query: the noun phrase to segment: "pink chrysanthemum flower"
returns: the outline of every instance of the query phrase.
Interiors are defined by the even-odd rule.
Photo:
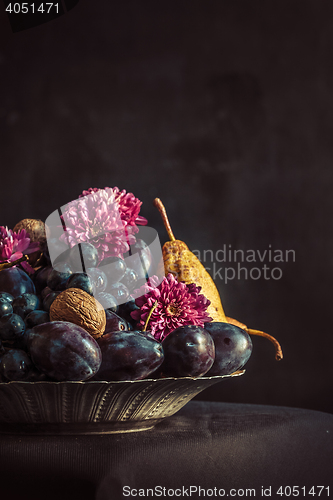
[[[148,223],[147,219],[139,215],[142,203],[139,199],[135,197],[133,193],[128,193],[124,190],[120,191],[118,187],[111,188],[107,187],[103,189],[107,190],[111,189],[115,196],[115,200],[119,206],[119,211],[121,219],[128,225],[132,226],[139,225],[145,225]],[[88,190],[84,190],[79,197],[83,197],[100,190],[99,188],[89,188]]]
[[[0,262],[13,262],[19,259],[23,256],[34,252],[39,250],[39,243],[31,243],[30,238],[28,234],[24,228],[17,233],[7,227],[0,226]],[[26,268],[27,271],[34,271],[28,263],[23,262],[22,266]]]
[[[107,257],[113,256],[122,257],[129,250],[129,246],[136,242],[134,234],[137,230],[136,226],[128,226],[121,218],[118,203],[113,189],[109,188],[98,190],[92,190],[85,195],[74,201],[68,204],[62,215],[65,231],[59,240],[65,241],[72,248],[76,243],[89,242],[93,244],[98,251],[100,261]]]
[[[167,335],[180,326],[191,325],[195,325],[204,326],[204,323],[212,321],[212,319],[207,313],[207,308],[211,303],[204,295],[200,294],[201,288],[193,284],[186,284],[178,281],[172,274],[168,274],[159,285],[157,276],[151,277],[146,284],[139,289],[135,291],[135,303],[141,309],[131,312],[132,318],[137,321],[139,326],[144,327],[147,318],[156,301],[157,303],[150,318],[147,328],[157,340],[162,341]]]

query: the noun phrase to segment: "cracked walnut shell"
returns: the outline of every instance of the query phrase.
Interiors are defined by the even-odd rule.
[[[104,332],[106,324],[106,317],[104,308],[96,299],[81,289],[75,288],[69,288],[60,293],[56,299],[53,302],[50,308],[50,321],[69,321],[83,328],[96,339],[102,336]]]

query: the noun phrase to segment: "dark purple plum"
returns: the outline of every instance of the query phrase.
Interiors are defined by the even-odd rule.
[[[144,334],[138,331],[120,331],[106,334],[97,340],[102,352],[102,364],[95,378],[98,380],[115,381],[120,380],[137,380],[146,378],[160,366],[163,360],[163,349],[161,344],[152,337]]]
[[[131,313],[134,311],[139,309],[139,308],[135,303],[135,299],[131,296],[130,296],[127,302],[120,305],[119,308],[118,314],[128,322],[133,323],[134,321],[135,320],[131,317]]]
[[[99,268],[88,268],[86,272],[87,274],[90,278],[93,284],[96,293],[104,292],[107,286],[107,278],[104,272]]]
[[[95,339],[79,326],[69,322],[61,321],[54,321],[33,327],[29,336],[29,350],[33,362],[38,369],[52,379],[58,381],[82,381],[90,379],[96,374],[100,367],[102,359],[101,350]]]
[[[202,327],[194,325],[187,325],[178,328],[170,333],[162,342],[164,353],[164,361],[160,369],[163,377],[199,377],[207,373],[213,364],[215,357],[215,349],[213,340],[209,332]]]
[[[207,373],[206,376],[228,375],[236,371],[244,366],[250,357],[252,352],[252,341],[249,334],[244,330],[232,324],[220,322],[211,322],[205,324],[205,329],[209,332],[213,339],[215,347],[215,360],[211,368]]]
[[[138,279],[147,278],[149,275],[149,271],[151,267],[152,263],[152,254],[150,250],[148,245],[142,240],[138,239],[135,244],[130,246],[131,254],[137,254],[137,259],[131,259],[131,268],[137,273]]]
[[[47,375],[41,372],[33,365],[32,369],[31,369],[25,377],[23,381],[25,382],[29,382],[48,381],[52,381]]]
[[[44,288],[43,289],[40,294],[41,300],[43,301],[44,299],[48,294],[53,292],[53,290],[47,286]]]
[[[0,288],[1,292],[7,292],[15,298],[24,293],[31,293],[35,294],[36,292],[35,286],[28,274],[18,267],[10,267],[12,268],[3,269],[0,273]]]
[[[85,272],[89,268],[96,267],[98,263],[98,251],[93,244],[87,242],[83,242],[76,245],[70,249],[69,256],[69,262],[75,272]]]
[[[105,310],[109,309],[110,310],[116,313],[118,313],[119,306],[114,296],[109,293],[105,292],[101,292],[96,295],[96,297],[95,297]]]
[[[93,296],[94,296],[95,292],[95,288],[92,280],[88,274],[84,273],[73,273],[69,278],[66,283],[66,289],[73,288],[78,288]]]
[[[15,298],[12,304],[14,313],[20,315],[23,319],[31,312],[35,310],[40,306],[40,302],[38,298],[35,294],[25,293]]]
[[[13,311],[12,303],[2,297],[0,297],[0,317],[6,314],[11,314]]]
[[[99,267],[104,272],[107,277],[108,284],[110,285],[119,282],[124,276],[127,268],[126,264],[124,260],[118,257],[107,257],[100,262]]]
[[[1,339],[0,341],[0,358],[6,351],[6,350],[3,345]]]
[[[127,268],[123,277],[121,281],[126,287],[130,291],[135,289],[137,285],[138,279],[138,275],[136,271],[130,268]]]
[[[49,313],[47,311],[41,310],[38,309],[31,312],[25,317],[25,320],[26,328],[31,328],[39,324],[42,324],[50,321],[49,317]]]
[[[33,282],[34,282],[37,294],[41,293],[41,292],[47,285],[48,276],[51,272],[53,268],[49,265],[44,267],[43,267],[36,271],[33,275]]]
[[[24,380],[34,369],[33,364],[30,358],[26,352],[20,349],[10,349],[0,358],[0,371],[4,378],[10,381],[20,381]]]
[[[129,298],[130,294],[128,290],[124,284],[120,282],[118,282],[111,285],[107,287],[107,292],[114,296],[116,300],[119,305],[123,303],[127,302],[128,298]]]
[[[104,334],[113,332],[117,332],[127,330],[129,330],[129,326],[126,320],[119,316],[114,312],[110,310],[105,310],[106,318],[106,326],[104,332]]]
[[[54,266],[48,275],[47,281],[47,285],[51,290],[56,291],[60,291],[64,290],[67,281],[73,273],[72,269],[67,262],[60,262],[54,265]]]
[[[12,295],[6,292],[0,292],[0,299],[4,299],[11,303],[13,302],[14,298]]]
[[[3,340],[7,340],[11,341],[16,339],[22,336],[25,330],[25,324],[23,319],[18,315],[13,313],[5,315],[0,318],[0,338]]]
[[[53,302],[61,292],[62,291],[55,291],[50,293],[44,298],[43,303],[43,309],[49,313],[50,307]]]
[[[51,237],[53,238],[48,238],[47,243],[43,248],[43,257],[45,261],[49,264],[51,264],[51,261],[49,249],[51,249],[51,255],[56,256],[53,260],[53,264],[64,261],[67,261],[69,254],[69,249],[67,245],[63,242],[59,240],[59,237]]]
[[[10,342],[10,347],[16,348],[17,349],[21,349],[25,351],[29,352],[29,337],[31,330],[31,329],[26,327],[24,332],[21,336],[16,338],[15,340]]]

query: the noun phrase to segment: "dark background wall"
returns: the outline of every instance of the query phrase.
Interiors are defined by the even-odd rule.
[[[81,0],[73,10],[58,19],[32,29],[8,35],[0,53],[0,158],[1,178],[0,224],[11,226],[26,216],[44,219],[55,209],[78,196],[84,188],[115,186],[131,191],[143,201],[142,213],[159,232],[162,243],[167,237],[152,201],[157,195],[164,201],[176,236],[195,250],[239,249],[295,251],[295,262],[263,262],[270,268],[278,266],[283,273],[281,279],[215,279],[227,314],[277,337],[283,348],[285,360],[276,363],[272,345],[264,339],[253,337],[254,351],[243,377],[224,381],[199,396],[204,399],[292,406],[333,412],[332,389],[332,312],[333,238],[332,233],[333,191],[333,5],[330,1],[294,0],[173,1],[129,1],[118,2]],[[264,266],[259,262],[247,264],[248,269]],[[235,263],[215,263],[219,266],[236,267]]]

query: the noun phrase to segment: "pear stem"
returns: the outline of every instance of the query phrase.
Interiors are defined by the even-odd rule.
[[[247,328],[246,331],[251,335],[256,335],[261,336],[266,338],[272,342],[275,348],[275,358],[278,362],[279,361],[283,359],[283,355],[281,347],[278,341],[272,336],[264,332],[252,329]]]
[[[176,239],[171,228],[166,212],[166,210],[162,202],[159,198],[155,198],[154,203],[153,201],[154,206],[158,209],[161,215],[164,225],[169,237],[170,241],[175,241]]]
[[[158,303],[158,302],[156,299],[149,313],[145,323],[144,327],[142,331],[145,332],[147,328],[148,324],[153,312],[156,307]]]
[[[22,257],[12,262],[6,262],[0,263],[0,271],[5,269],[13,267],[21,262],[26,261],[30,260],[29,259],[28,255],[23,255]]]

